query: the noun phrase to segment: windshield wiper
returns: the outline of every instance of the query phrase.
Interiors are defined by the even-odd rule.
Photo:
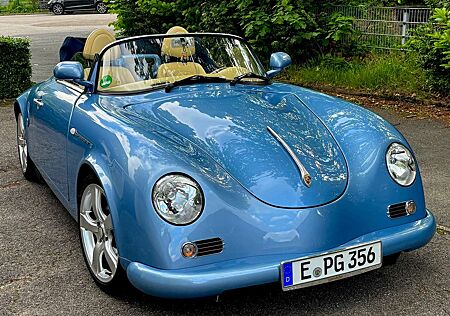
[[[165,86],[165,92],[170,92],[174,87],[188,84],[206,82],[225,82],[229,81],[228,79],[221,77],[211,77],[200,75],[193,75],[180,80],[176,81]]]
[[[268,84],[270,82],[270,78],[269,78],[265,76],[259,75],[252,72],[249,72],[238,76],[233,79],[230,83],[231,86],[235,86],[238,83],[243,79],[249,78],[253,78],[263,80],[264,84]]]

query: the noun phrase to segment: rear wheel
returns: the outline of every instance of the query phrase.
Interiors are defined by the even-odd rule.
[[[26,137],[25,132],[25,126],[22,114],[20,112],[17,117],[17,144],[19,159],[21,167],[22,172],[25,178],[30,181],[37,182],[41,179],[38,171],[35,166],[28,154],[28,146]]]
[[[108,9],[106,4],[102,2],[98,2],[96,5],[96,11],[101,14],[103,14],[107,13]]]
[[[52,12],[56,15],[62,15],[64,12],[64,8],[62,4],[60,3],[56,3],[52,5]]]
[[[85,262],[94,280],[101,289],[109,293],[116,293],[126,281],[125,272],[119,262],[119,255],[114,236],[114,230],[111,216],[105,194],[103,189],[96,178],[92,176],[88,176],[82,187],[82,194],[79,206],[79,228],[81,244]]]

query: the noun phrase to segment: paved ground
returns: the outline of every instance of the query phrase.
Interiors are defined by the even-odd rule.
[[[380,269],[373,272],[337,282],[308,289],[282,293],[278,284],[257,287],[229,292],[222,296],[218,304],[212,299],[192,301],[167,301],[129,292],[120,297],[114,298],[106,295],[93,284],[83,262],[77,234],[76,224],[45,185],[29,183],[23,179],[16,156],[14,119],[11,107],[0,107],[0,242],[0,313],[29,315],[46,314],[159,314],[180,314],[186,312],[205,314],[350,314],[395,314],[402,315],[419,314],[450,315],[450,235],[442,232],[436,235],[429,245],[417,251],[402,255],[397,265]],[[450,129],[441,123],[431,120],[406,119],[394,113],[383,111],[382,115],[397,125],[414,147],[422,169],[428,205],[435,213],[440,224],[450,227],[449,203],[450,181],[448,164]]]
[[[450,235],[442,230],[436,235],[429,245],[417,251],[402,255],[397,265],[380,269],[373,272],[337,282],[306,289],[283,293],[278,283],[229,292],[223,295],[217,304],[214,299],[187,301],[171,301],[153,298],[129,291],[118,297],[110,297],[99,290],[93,283],[84,265],[79,244],[76,224],[45,185],[29,183],[23,179],[16,154],[14,118],[11,107],[0,107],[0,315],[111,314],[149,315],[190,313],[195,314],[336,314],[354,315],[367,314],[409,315],[413,314],[450,315]],[[395,124],[406,136],[415,150],[422,171],[428,208],[434,211],[439,224],[450,227],[450,140],[450,128],[439,121],[426,119],[406,118],[392,111],[375,109],[383,116]],[[102,24],[92,20],[94,15],[72,16],[0,17],[0,33],[10,32],[15,34],[30,35],[35,42],[32,47],[35,62],[41,63],[33,69],[49,75],[50,61],[58,51],[54,47],[68,34],[87,35],[93,26],[86,23]]]
[[[45,80],[52,74],[53,68],[59,60],[59,48],[66,36],[87,37],[92,30],[99,28],[108,28],[108,24],[115,20],[115,16],[108,14],[104,15],[96,14],[79,14],[56,16],[49,14],[34,15],[0,16],[0,35],[27,37],[31,39],[32,60],[33,74],[32,81],[39,82]]]

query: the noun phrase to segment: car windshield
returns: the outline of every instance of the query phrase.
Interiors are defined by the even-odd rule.
[[[189,77],[195,78],[195,82],[204,82],[232,80],[242,75],[253,73],[241,81],[262,82],[261,76],[266,76],[265,71],[260,62],[246,43],[238,38],[230,35],[206,34],[179,34],[174,35],[139,37],[122,40],[110,47],[102,54],[99,66],[99,72],[97,80],[97,90],[101,92],[134,92],[163,87],[180,81],[189,83]]]

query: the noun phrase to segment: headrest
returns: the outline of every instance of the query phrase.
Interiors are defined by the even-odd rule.
[[[162,45],[161,52],[162,55],[169,56],[177,58],[184,58],[189,57],[195,54],[195,43],[194,38],[190,37],[173,37],[171,38],[165,38]],[[182,27],[174,26],[168,30],[166,34],[185,34],[189,32]]]
[[[85,44],[83,52],[83,57],[89,60],[93,60],[95,55],[99,53],[105,46],[115,41],[115,37],[109,31],[105,29],[97,29],[92,32],[88,37]]]

